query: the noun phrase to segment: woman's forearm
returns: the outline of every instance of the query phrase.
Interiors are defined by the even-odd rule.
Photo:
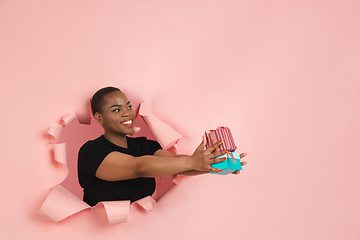
[[[137,164],[137,173],[139,177],[161,177],[184,172],[191,171],[192,169],[192,165],[190,160],[190,156],[183,155],[185,156],[162,157],[156,156],[142,156],[136,158]]]
[[[186,171],[178,173],[179,175],[190,176],[202,175],[203,174],[209,173],[209,171],[203,171],[189,170],[190,171]]]

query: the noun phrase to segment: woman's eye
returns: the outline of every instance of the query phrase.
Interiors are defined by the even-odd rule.
[[[120,112],[120,109],[116,109],[114,110],[112,111],[114,112]]]
[[[132,107],[132,105],[130,105],[129,104],[128,109],[131,109]]]

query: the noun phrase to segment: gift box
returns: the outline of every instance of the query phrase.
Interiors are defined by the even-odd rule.
[[[216,149],[216,151],[227,150],[231,152],[235,151],[236,147],[230,129],[227,127],[219,127],[215,130],[208,130],[205,132],[206,144],[206,148],[207,148],[219,141],[222,140],[223,143]]]
[[[225,158],[227,159],[223,162],[215,163],[211,165],[211,167],[223,170],[220,172],[214,172],[210,171],[210,173],[226,175],[242,169],[241,163],[240,160],[240,154],[234,152],[230,152],[226,154],[215,158]]]

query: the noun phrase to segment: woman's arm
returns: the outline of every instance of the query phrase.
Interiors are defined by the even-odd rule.
[[[191,156],[184,155],[176,156],[171,155],[163,156],[146,156],[136,157],[118,152],[112,152],[105,157],[96,172],[96,177],[109,181],[114,181],[130,179],[141,177],[158,177],[176,174],[193,170],[202,172],[215,171],[222,171],[211,167],[211,164],[224,161],[224,158],[213,159],[226,153],[226,151],[218,151],[212,152],[222,143],[218,142],[206,149],[204,137],[202,142]]]
[[[168,157],[174,157],[189,156],[187,155],[181,155],[175,154],[163,149],[160,149],[153,154],[157,156]],[[178,173],[180,175],[192,176],[199,175],[207,173],[209,173],[209,171],[204,171],[188,170],[190,171],[186,171]],[[241,159],[247,155],[246,153],[241,153],[240,156]],[[242,167],[243,166],[247,164],[247,162],[241,162]],[[232,174],[239,174],[240,172],[241,171],[237,171]]]
[[[154,154],[154,156],[168,157],[172,157],[177,158],[175,157],[189,156],[187,155],[183,155],[175,154],[166,150],[162,149],[158,149]],[[203,171],[190,170],[186,171],[177,173],[180,175],[192,176],[199,175],[207,173],[209,173],[209,171]]]

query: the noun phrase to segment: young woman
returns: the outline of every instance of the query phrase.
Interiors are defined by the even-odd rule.
[[[174,174],[193,175],[206,173],[210,171],[220,171],[222,170],[212,168],[211,164],[223,161],[226,159],[214,159],[214,157],[220,156],[226,153],[226,151],[217,151],[213,152],[222,142],[218,142],[205,150],[205,143],[204,137],[202,142],[191,156],[185,155],[177,155],[162,149],[160,145],[155,141],[149,140],[144,137],[131,138],[126,136],[134,132],[134,126],[135,112],[131,104],[126,95],[117,88],[111,87],[107,87],[101,89],[95,93],[91,100],[92,112],[95,118],[104,129],[104,134],[97,139],[86,142],[79,151],[78,158],[78,176],[80,184],[84,190],[84,201],[92,206],[101,201],[130,200],[132,202],[153,194],[155,187],[155,181],[154,177],[160,177]],[[247,156],[244,152],[241,157]],[[242,165],[247,164],[242,161]]]

